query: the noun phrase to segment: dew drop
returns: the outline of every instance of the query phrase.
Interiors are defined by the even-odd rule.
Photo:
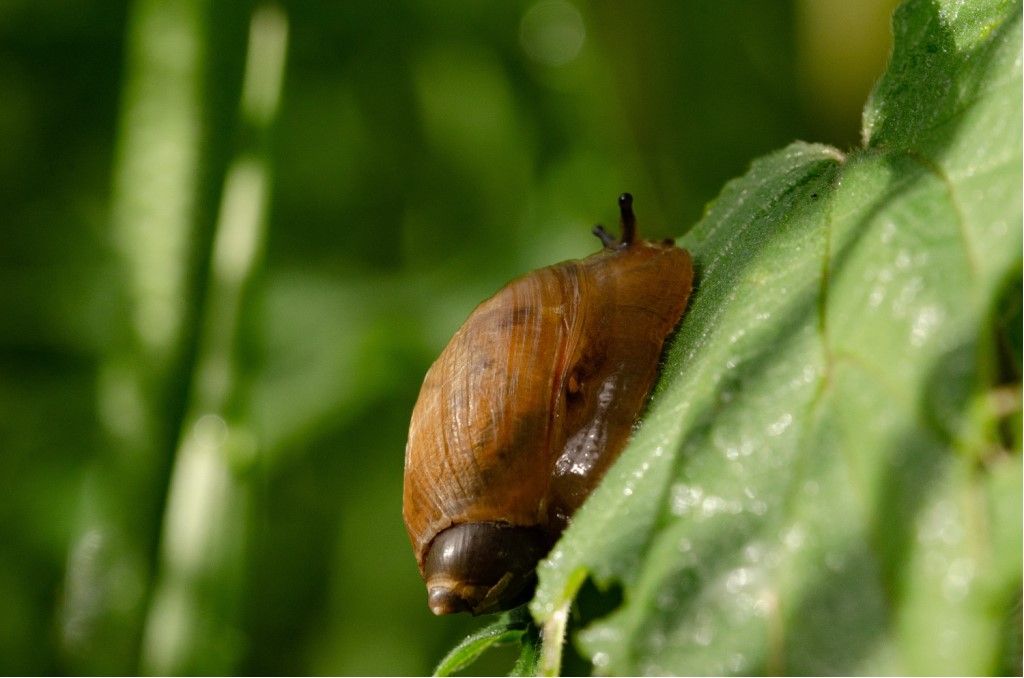
[[[736,594],[749,584],[751,577],[749,570],[746,568],[737,568],[730,573],[726,580],[726,590],[732,594]]]
[[[916,347],[922,346],[940,323],[942,319],[942,314],[940,310],[934,306],[925,306],[919,310],[914,319],[911,332],[911,344]]]
[[[682,516],[701,501],[703,497],[703,491],[700,487],[694,486],[688,486],[681,483],[677,483],[672,486],[670,493],[671,510],[674,515],[678,516]]]
[[[778,603],[777,597],[771,590],[765,589],[758,594],[754,607],[754,611],[761,616],[770,616],[777,607]]]
[[[750,563],[755,564],[761,561],[764,555],[764,546],[758,542],[753,542],[744,547],[744,556]]]
[[[736,332],[729,337],[729,343],[734,344],[744,337],[746,333],[746,329],[741,329]]]
[[[727,509],[727,502],[721,497],[712,495],[705,498],[704,499],[701,504],[701,516],[704,518],[709,518]]]
[[[958,543],[963,538],[963,529],[958,519],[958,513],[954,504],[946,499],[935,504],[926,514],[918,531],[919,539],[924,542],[939,542],[951,545]]]
[[[803,546],[805,541],[805,535],[803,530],[801,527],[794,525],[784,534],[783,541],[787,548],[791,550],[796,550]]]
[[[790,413],[785,413],[778,419],[767,427],[767,434],[771,436],[776,436],[780,435],[791,425],[793,418]]]

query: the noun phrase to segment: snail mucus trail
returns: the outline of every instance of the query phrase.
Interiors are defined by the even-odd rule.
[[[671,241],[651,242],[638,239],[630,194],[619,196],[622,235],[617,240],[600,225],[594,229],[604,249],[584,259],[558,263],[515,279],[475,309],[426,374],[412,417],[405,457],[403,518],[426,584],[430,609],[437,615],[463,611],[479,614],[507,609],[528,600],[535,585],[535,567],[624,446],[655,379],[663,342],[681,318],[691,291],[693,273],[690,255]]]

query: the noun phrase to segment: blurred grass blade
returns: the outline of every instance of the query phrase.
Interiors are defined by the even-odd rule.
[[[277,6],[263,6],[252,17],[241,109],[242,122],[251,129],[254,147],[242,149],[228,169],[214,241],[201,337],[180,444],[175,456],[162,535],[157,583],[145,630],[141,668],[146,672],[160,674],[201,673],[231,673],[242,651],[237,619],[249,498],[247,479],[240,474],[256,460],[256,438],[247,425],[232,416],[239,396],[236,351],[247,288],[262,252],[270,179],[267,139],[280,96],[287,41],[287,18]]]
[[[203,0],[175,3],[139,2],[138,16],[131,31],[131,55],[122,121],[122,138],[115,180],[113,221],[116,244],[129,271],[133,334],[141,346],[141,355],[159,367],[167,366],[179,346],[187,301],[187,264],[194,225],[202,118],[200,95],[205,57],[203,41],[205,9]]]
[[[138,638],[152,566],[153,525],[161,507],[169,439],[175,436],[180,402],[175,396],[187,358],[188,324],[191,308],[188,281],[193,259],[202,150],[203,107],[201,94],[206,56],[206,0],[167,3],[156,0],[139,0],[133,7],[128,29],[123,96],[113,182],[112,237],[125,281],[119,301],[124,310],[122,323],[112,334],[120,336],[104,358],[98,380],[99,415],[109,442],[86,479],[79,527],[70,547],[60,618],[60,642],[72,673],[130,673],[134,671]]]

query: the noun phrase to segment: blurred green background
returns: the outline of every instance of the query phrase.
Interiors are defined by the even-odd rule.
[[[617,193],[633,191],[642,231],[653,238],[685,233],[727,179],[742,173],[751,159],[798,138],[849,147],[859,142],[860,107],[888,52],[890,0],[568,2],[373,1],[256,3],[230,0],[3,0],[0,9],[0,665],[2,673],[172,673],[423,674],[479,619],[431,617],[401,520],[401,477],[407,421],[426,367],[474,306],[519,272],[595,251],[594,222],[615,223]]]

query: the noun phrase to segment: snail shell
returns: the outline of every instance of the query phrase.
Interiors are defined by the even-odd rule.
[[[663,342],[682,316],[692,287],[691,255],[668,241],[658,243],[636,240],[631,195],[619,198],[623,235],[617,241],[600,226],[595,229],[605,248],[592,256],[540,269],[514,280],[476,308],[428,371],[412,415],[406,452],[403,514],[420,570],[427,584],[429,606],[436,615],[468,610],[474,614],[506,609],[527,600],[533,590],[535,567],[624,446],[655,379]]]

